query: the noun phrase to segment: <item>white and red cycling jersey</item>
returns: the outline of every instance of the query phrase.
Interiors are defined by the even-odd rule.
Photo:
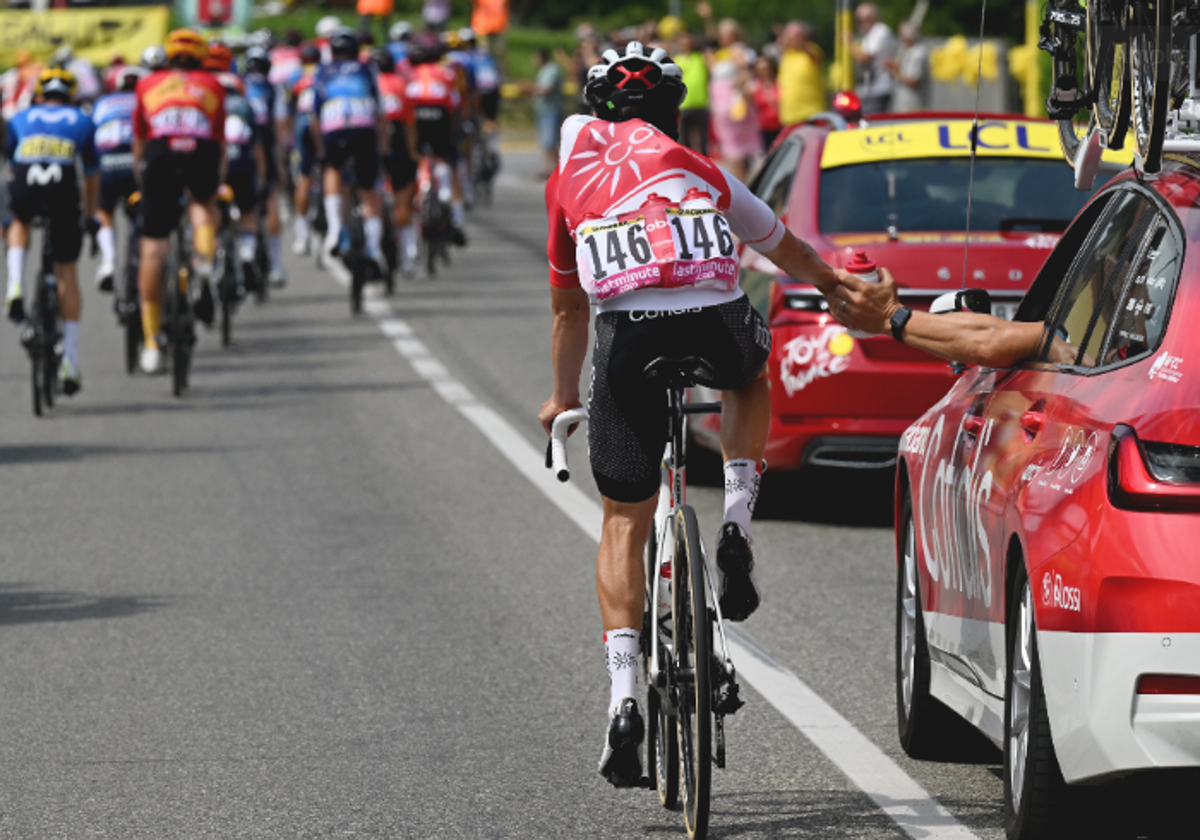
[[[383,114],[386,120],[393,122],[400,122],[411,123],[414,118],[412,106],[408,94],[408,81],[404,76],[398,73],[384,73],[380,72],[376,80],[378,86]]]
[[[408,98],[415,108],[444,108],[451,111],[457,110],[461,102],[458,76],[454,69],[443,65],[427,63],[414,66],[410,72],[407,87]],[[419,110],[417,116],[421,118]]]
[[[662,132],[639,119],[616,123],[585,116],[572,116],[563,125],[558,169],[547,182],[546,197],[549,220],[548,252],[551,284],[557,288],[584,288],[600,310],[669,310],[719,305],[741,296],[735,238],[759,251],[770,251],[783,239],[784,229],[772,210],[741,183],[708,159],[673,141]]]

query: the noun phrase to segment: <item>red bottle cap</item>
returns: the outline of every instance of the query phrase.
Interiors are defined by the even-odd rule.
[[[867,274],[876,271],[876,263],[870,260],[864,251],[856,251],[854,257],[845,267],[846,271],[857,274]]]

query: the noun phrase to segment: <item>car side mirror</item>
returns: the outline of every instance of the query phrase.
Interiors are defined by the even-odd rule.
[[[991,314],[991,302],[990,293],[983,289],[962,289],[940,295],[932,303],[929,310],[931,314],[942,314],[950,312],[973,312],[983,314]]]

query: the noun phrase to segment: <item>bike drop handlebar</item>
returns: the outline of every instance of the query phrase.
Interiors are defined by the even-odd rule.
[[[560,482],[567,482],[570,477],[567,461],[566,441],[572,427],[588,418],[587,409],[581,407],[560,413],[553,421],[551,434],[547,445],[546,458],[546,467],[552,470]]]

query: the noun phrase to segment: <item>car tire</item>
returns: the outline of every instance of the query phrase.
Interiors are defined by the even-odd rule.
[[[931,666],[921,607],[917,556],[911,492],[906,491],[903,504],[897,568],[895,671],[897,720],[900,743],[906,754],[913,758],[930,760],[949,759],[964,728],[963,721],[951,710],[930,694],[930,676]]]
[[[1063,777],[1054,747],[1040,670],[1032,597],[1027,576],[1022,565],[1014,586],[1007,624],[1009,642],[1005,697],[1003,781],[1006,837],[1010,840],[1037,840],[1069,836],[1071,832],[1067,817],[1071,810],[1070,791]]]

